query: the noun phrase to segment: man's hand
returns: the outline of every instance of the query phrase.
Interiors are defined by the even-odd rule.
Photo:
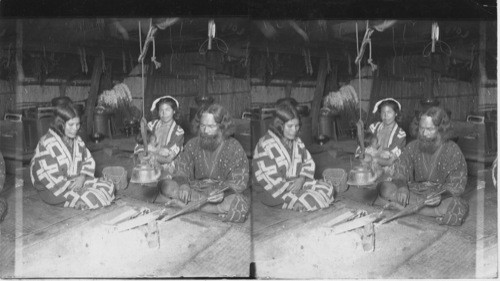
[[[77,191],[83,187],[85,181],[85,177],[84,175],[80,175],[72,179],[72,182],[69,187],[70,190],[74,190]]]
[[[191,189],[188,184],[184,184],[179,187],[179,198],[182,202],[187,203],[188,203],[190,197]]]
[[[440,184],[428,181],[424,182],[421,183],[421,184],[426,187],[427,187],[427,189],[435,187],[436,188],[440,186]]]
[[[160,157],[158,157],[158,161],[162,164],[164,164],[172,162],[176,155],[175,152],[172,151],[167,149],[161,148],[158,153]]]
[[[223,201],[224,196],[224,192],[219,190],[214,190],[216,191],[212,191],[207,199],[208,202],[213,203],[218,203],[222,201]]]
[[[396,199],[398,203],[404,206],[406,206],[409,202],[409,191],[408,187],[401,187],[397,190],[396,195]]]
[[[440,203],[442,198],[441,195],[442,194],[437,194],[437,195],[433,193],[433,194],[428,195],[424,203],[427,206],[436,206]]]
[[[305,182],[305,177],[300,177],[295,180],[294,181],[287,189],[287,191],[294,193],[300,190]]]

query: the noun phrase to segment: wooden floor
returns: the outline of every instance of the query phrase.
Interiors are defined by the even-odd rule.
[[[357,187],[351,187],[336,198],[335,202],[330,208],[312,213],[299,213],[266,207],[259,202],[253,201],[253,244],[257,278],[299,278],[303,279],[344,278],[398,278],[490,278],[498,276],[497,191],[493,186],[490,178],[469,177],[465,197],[469,200],[470,210],[465,223],[458,227],[437,225],[432,219],[416,215],[405,217],[377,227],[375,231],[375,248],[373,252],[363,251],[359,234],[353,230],[339,235],[332,234],[331,221],[348,211],[364,210],[369,214],[382,212],[382,207],[377,200],[373,206],[374,193]],[[337,144],[336,151],[326,151],[316,148],[317,153],[313,155],[316,165],[317,177],[327,167],[350,168],[352,155],[348,153],[353,146],[353,142],[344,144]],[[486,180],[486,188],[477,190],[477,180]],[[385,210],[383,215],[392,215],[394,211]]]
[[[336,235],[331,232],[331,221],[350,210],[364,210],[369,214],[383,211],[380,205],[372,205],[374,195],[353,186],[338,196],[331,208],[311,213],[301,213],[269,208],[254,200],[251,217],[243,224],[223,223],[215,216],[196,212],[159,224],[160,248],[149,248],[144,227],[118,233],[111,231],[102,223],[131,208],[149,207],[152,211],[161,207],[150,203],[156,195],[156,189],[132,184],[118,192],[118,198],[113,205],[96,211],[82,211],[48,206],[42,202],[29,182],[28,170],[24,167],[18,171],[17,179],[24,179],[24,185],[18,181],[19,188],[15,188],[16,176],[8,175],[2,196],[9,201],[8,217],[0,225],[0,278],[26,278],[169,277],[248,277],[250,262],[255,262],[257,278],[299,278],[303,279],[378,278],[486,278],[498,276],[497,191],[492,185],[490,179],[485,178],[486,188],[477,190],[477,182],[483,178],[469,177],[466,196],[470,205],[470,211],[464,224],[459,227],[440,226],[431,219],[415,215],[403,218],[375,228],[375,251],[363,252],[356,230]],[[131,155],[133,140],[120,139],[89,146],[97,163],[97,176],[105,166],[121,165],[130,172],[133,166]],[[327,167],[351,167],[353,142],[349,141],[328,147],[312,147],[313,157],[317,165],[317,174]],[[384,211],[389,216],[394,211]]]
[[[100,210],[84,211],[50,206],[42,202],[29,181],[28,168],[19,169],[19,178],[24,178],[24,187],[14,188],[15,175],[7,176],[6,189],[2,194],[9,203],[8,216],[0,225],[0,278],[64,278],[115,277],[119,278],[136,277],[243,277],[249,276],[249,267],[251,260],[251,241],[250,232],[251,218],[242,224],[222,222],[217,216],[197,212],[184,215],[167,222],[158,222],[160,240],[159,247],[149,248],[145,226],[122,232],[113,232],[104,222],[128,210],[146,207],[153,211],[163,207],[146,202],[153,200],[156,195],[154,188],[143,187],[139,185],[129,184],[127,189],[118,191],[117,198],[114,204]],[[96,161],[98,175],[104,166],[122,165],[128,170],[132,169],[131,151],[133,142],[123,139],[91,147]],[[112,150],[117,143],[126,149],[120,151]],[[174,213],[177,209],[170,208],[167,213]]]

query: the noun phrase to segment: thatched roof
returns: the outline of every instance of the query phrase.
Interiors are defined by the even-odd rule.
[[[470,60],[477,51],[480,27],[479,16],[488,12],[472,10],[473,18],[469,19],[464,14],[457,14],[457,19],[423,19],[417,10],[414,19],[408,18],[398,19],[398,13],[391,18],[380,18],[369,20],[362,18],[355,20],[345,19],[335,20],[324,13],[335,9],[339,13],[347,12],[347,16],[357,9],[362,16],[369,13],[368,7],[377,15],[376,6],[356,1],[329,1],[316,7],[296,0],[280,6],[293,15],[302,13],[302,18],[274,16],[279,6],[279,1],[272,1],[267,5],[257,2],[243,1],[250,16],[221,17],[219,12],[215,13],[217,17],[200,16],[140,17],[103,17],[99,18],[79,17],[57,18],[43,17],[18,19],[14,17],[0,19],[0,68],[12,67],[9,60],[16,44],[16,24],[22,24],[23,36],[24,64],[29,75],[30,64],[43,69],[65,79],[82,74],[80,51],[85,50],[89,65],[91,57],[102,55],[115,65],[114,72],[123,73],[123,60],[136,62],[140,52],[140,36],[143,44],[151,26],[155,28],[155,49],[157,58],[174,53],[203,52],[207,51],[208,23],[213,18],[216,28],[214,48],[235,59],[245,58],[249,53],[284,54],[302,56],[305,49],[313,57],[321,57],[328,53],[329,58],[342,64],[353,59],[345,54],[356,55],[356,45],[361,43],[367,27],[374,30],[370,37],[372,46],[372,55],[375,61],[392,56],[419,54],[426,52],[431,40],[432,24],[436,21],[439,25],[442,51],[456,60]],[[487,16],[487,51],[496,57],[496,17]],[[404,1],[406,6],[398,6],[403,13],[415,7]],[[444,10],[454,6],[445,1],[434,1],[439,3]],[[418,1],[422,5],[430,5],[433,1]],[[251,16],[258,9],[261,16]],[[246,8],[238,7],[236,15]],[[148,62],[152,52],[151,45],[148,54]],[[206,9],[221,7],[206,5]]]

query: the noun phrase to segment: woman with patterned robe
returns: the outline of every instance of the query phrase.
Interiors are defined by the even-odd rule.
[[[162,173],[160,179],[165,179],[170,178],[175,168],[173,159],[174,160],[182,149],[184,141],[184,131],[175,121],[179,115],[178,111],[179,105],[178,101],[174,98],[170,96],[164,96],[155,100],[152,105],[151,111],[157,111],[159,119],[155,119],[147,123],[147,128],[151,135],[148,144],[148,151],[152,156],[151,161],[153,165],[158,165],[162,167]],[[143,138],[139,138],[136,146],[134,150],[134,154],[139,155],[144,152],[144,147],[141,143]],[[146,122],[144,118],[141,122]]]
[[[80,118],[76,109],[71,104],[56,107],[56,118],[47,133],[40,140],[36,148],[35,153],[30,165],[30,174],[32,183],[37,190],[42,200],[48,204],[81,209],[94,209],[110,205],[114,199],[115,188],[112,182],[99,178],[94,178],[95,168],[95,161],[82,140],[77,134],[80,126]]]
[[[313,211],[328,207],[334,201],[334,188],[328,183],[314,179],[315,164],[310,154],[301,140],[297,137],[300,126],[300,117],[296,109],[288,101],[277,105],[275,118],[268,131],[259,141],[255,149],[252,163],[254,174],[254,187],[262,203],[268,206],[299,211]]]

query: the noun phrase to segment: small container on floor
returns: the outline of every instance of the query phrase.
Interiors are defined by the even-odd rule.
[[[324,170],[322,174],[323,176],[324,181],[330,183],[335,189],[335,193],[337,194],[346,191],[348,187],[347,182],[347,174],[345,170],[344,169],[336,168],[329,168]]]
[[[127,172],[124,167],[118,166],[108,166],[103,169],[102,173],[104,178],[113,182],[116,190],[123,190],[127,188],[128,187],[127,176]]]

